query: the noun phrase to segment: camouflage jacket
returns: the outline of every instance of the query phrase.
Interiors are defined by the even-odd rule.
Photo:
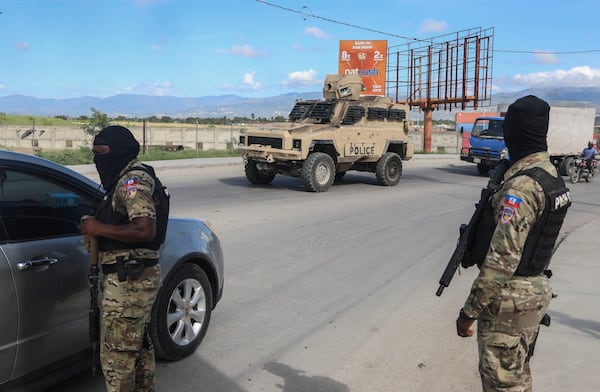
[[[534,167],[540,167],[555,177],[559,175],[550,160],[547,152],[540,152],[529,155],[514,163],[505,174],[504,178],[505,182],[502,187],[493,197],[492,204],[497,223],[487,255],[478,275],[472,285],[470,294],[463,308],[465,314],[470,317],[477,317],[482,310],[496,299],[501,297],[501,289],[507,286],[510,280],[524,279],[513,275],[519,265],[526,240],[534,224],[542,215],[545,205],[545,196],[542,186],[529,176],[523,175],[519,176],[518,173]]]
[[[131,167],[140,166],[141,162],[136,159],[130,162],[123,170],[116,186],[112,201],[112,206],[116,211],[128,216],[129,221],[139,217],[149,217],[156,220],[156,212],[152,196],[155,185],[154,180],[151,175],[142,170],[130,170]],[[118,256],[123,256],[127,259],[158,258],[158,251],[147,249],[124,249],[126,250],[105,251],[99,253],[100,261],[104,264],[115,263]]]

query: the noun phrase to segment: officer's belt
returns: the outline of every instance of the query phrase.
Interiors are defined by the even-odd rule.
[[[107,274],[116,273],[117,271],[117,263],[113,263],[109,264],[102,264],[102,270],[103,274]],[[135,259],[137,263],[144,265],[144,269],[155,265],[159,263],[159,259]]]

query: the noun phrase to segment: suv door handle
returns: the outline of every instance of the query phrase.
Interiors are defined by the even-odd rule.
[[[45,258],[32,260],[21,262],[17,264],[19,270],[24,271],[33,269],[48,268],[58,262],[58,259],[54,258],[44,257]]]

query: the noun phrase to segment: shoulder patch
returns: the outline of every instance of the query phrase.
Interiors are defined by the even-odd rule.
[[[505,224],[511,221],[515,215],[516,211],[513,207],[507,206],[505,205],[504,209],[502,210],[501,219],[501,224]]]
[[[132,177],[127,179],[123,182],[123,186],[125,187],[125,198],[128,199],[133,199],[135,198],[137,193],[139,180],[138,177]]]
[[[507,194],[504,201],[504,206],[512,207],[515,210],[519,208],[521,202],[521,198],[518,197],[510,194]]]

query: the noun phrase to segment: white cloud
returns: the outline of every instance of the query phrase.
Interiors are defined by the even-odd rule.
[[[323,81],[317,78],[317,72],[311,69],[306,71],[298,71],[292,72],[288,74],[288,78],[282,82],[282,86],[287,89],[292,88],[303,88],[315,86],[321,86],[323,83]]]
[[[244,74],[240,87],[241,90],[250,90],[254,91],[260,89],[261,85],[261,83],[254,80],[256,73],[257,72],[253,71]]]
[[[557,64],[560,62],[556,54],[548,52],[537,50],[536,49],[534,55],[536,63],[547,64]]]
[[[513,81],[520,85],[528,87],[600,87],[600,68],[592,68],[588,66],[580,66],[565,70],[560,69],[551,71],[537,72],[526,74],[517,74],[513,77]]]
[[[264,56],[265,52],[264,51],[260,51],[254,50],[250,45],[244,44],[246,45],[235,45],[231,48],[229,52],[235,55],[237,55],[245,57],[257,57]]]
[[[157,96],[161,96],[172,95],[174,90],[175,86],[172,82],[154,82],[146,81],[134,87],[128,87],[118,90],[117,94],[123,93],[132,94],[139,94]]]
[[[447,22],[443,21],[439,21],[431,19],[425,19],[421,24],[419,31],[421,33],[426,33],[433,32],[438,33],[447,30],[448,26]]]
[[[307,35],[311,35],[317,38],[326,39],[328,39],[332,37],[317,27],[311,26],[313,27],[306,27],[303,32]]]

